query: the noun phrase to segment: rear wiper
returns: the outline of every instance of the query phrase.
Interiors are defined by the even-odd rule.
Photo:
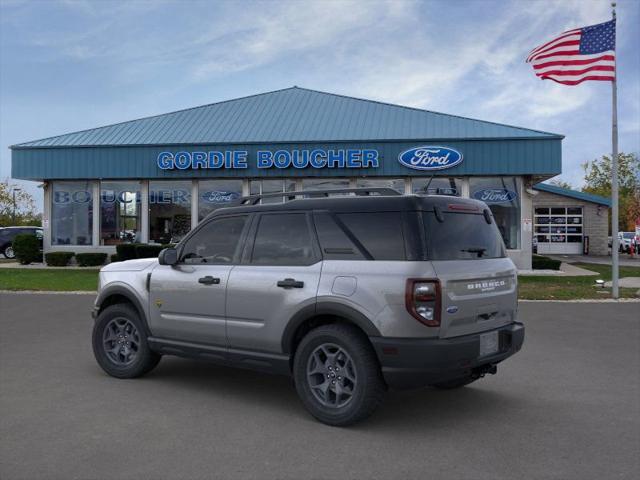
[[[466,249],[461,249],[462,252],[475,253],[479,256],[477,257],[482,257],[483,255],[487,250],[486,248],[478,247],[474,247]]]

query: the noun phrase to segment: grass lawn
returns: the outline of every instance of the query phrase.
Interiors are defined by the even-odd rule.
[[[595,279],[611,280],[611,267],[606,265],[578,263],[574,266],[597,272],[601,275],[579,277],[567,276],[563,277],[543,276],[519,276],[519,299],[560,300],[592,298],[611,298],[609,288],[602,289],[594,287]],[[620,266],[620,277],[640,277],[640,267],[630,267]],[[620,296],[624,298],[637,298],[636,289],[620,288]],[[598,293],[598,290],[603,290],[607,293]]]
[[[24,269],[2,268],[0,271],[0,290],[29,290],[52,291],[96,291],[98,280],[98,269],[92,269],[83,270],[75,269]]]
[[[519,276],[519,295],[520,299],[559,300],[590,298],[610,298],[610,289],[601,289],[594,287],[595,279],[611,280],[611,267],[597,264],[574,264],[579,267],[598,272],[599,276],[571,277],[531,276]],[[81,270],[77,269],[4,269],[0,270],[0,290],[83,291],[97,291],[98,270],[94,269]],[[620,269],[620,277],[636,276],[640,278],[640,267],[622,267]],[[636,293],[637,289],[620,289],[621,297],[638,297]],[[603,290],[608,293],[598,293],[598,290]]]

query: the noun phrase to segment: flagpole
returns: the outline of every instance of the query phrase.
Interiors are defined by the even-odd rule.
[[[612,214],[611,218],[612,226],[612,296],[616,300],[619,296],[619,263],[618,259],[619,255],[618,222],[618,139],[617,102],[617,54],[616,57],[615,75],[612,84],[612,183],[611,193],[612,201]],[[612,2],[612,18],[616,20],[616,2]]]

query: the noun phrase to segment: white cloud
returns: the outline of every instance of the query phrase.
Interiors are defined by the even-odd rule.
[[[199,39],[198,43],[204,54],[194,72],[195,78],[202,79],[212,75],[218,75],[255,68],[297,53],[316,52],[320,49],[327,48],[322,54],[326,56],[334,48],[339,48],[339,43],[347,41],[354,32],[387,16],[396,16],[403,10],[398,7],[399,2],[383,3],[373,2],[335,1],[333,2],[306,2],[303,9],[301,3],[266,4],[267,8],[262,8],[259,12],[254,10],[240,14],[234,23],[239,26],[235,32],[226,31],[224,35],[216,34],[215,38],[203,40]]]

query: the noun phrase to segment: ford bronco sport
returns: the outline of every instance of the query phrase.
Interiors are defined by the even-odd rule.
[[[525,327],[517,321],[517,277],[489,208],[481,201],[445,196],[407,196],[385,189],[294,192],[241,198],[232,206],[214,211],[175,247],[163,250],[157,259],[142,259],[113,263],[101,269],[98,294],[94,308],[93,348],[98,364],[109,374],[120,379],[141,376],[156,367],[162,355],[178,355],[292,376],[301,401],[315,418],[330,425],[348,425],[368,417],[381,402],[385,389],[430,386],[447,389],[461,387],[496,371],[496,365],[522,348]],[[260,200],[277,195],[291,197],[287,203],[267,203]]]

